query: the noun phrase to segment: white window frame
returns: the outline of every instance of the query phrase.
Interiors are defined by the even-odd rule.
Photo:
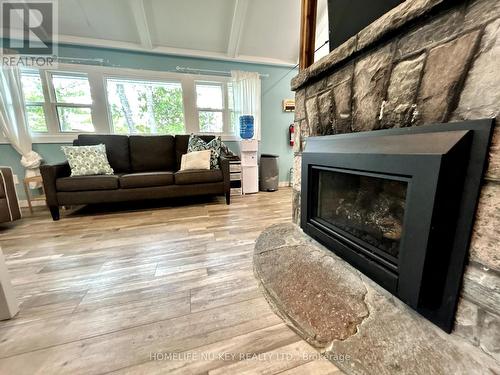
[[[53,79],[54,75],[64,76],[85,77],[89,83],[89,89],[90,87],[90,81],[87,73],[63,70],[48,70],[44,72],[45,82],[48,89],[48,93],[50,108],[50,110],[56,122],[55,124],[58,134],[81,134],[81,132],[73,131],[66,131],[62,130],[61,122],[58,110],[59,107],[74,108],[88,108],[91,112],[92,121],[94,124],[94,118],[92,117],[93,107],[92,93],[90,103],[80,103],[58,102]],[[96,133],[95,132],[85,132],[88,133]],[[45,97],[45,98],[47,102],[47,97]]]
[[[220,86],[222,90],[222,109],[204,108],[198,107],[196,102],[196,115],[198,123],[198,129],[200,128],[199,119],[199,112],[218,112],[222,113],[223,123],[223,131],[216,134],[224,135],[225,134],[230,134],[230,127],[231,117],[228,98],[228,90],[227,85],[230,79],[220,80],[209,80],[211,81],[196,79],[195,82],[195,102],[197,98],[196,87],[197,84],[205,84],[209,85]],[[203,134],[210,134],[205,132],[198,131]]]
[[[41,106],[43,110],[46,124],[47,130],[46,132],[37,132],[37,134],[48,134],[49,132],[47,115],[48,109],[47,110],[46,100],[42,101],[44,102],[38,102],[28,101],[27,102],[26,97],[24,92],[22,92],[26,107],[32,107]],[[44,97],[45,100],[46,96],[46,92],[44,88],[44,84],[42,76],[42,72],[36,69],[30,69],[22,69],[27,72],[32,71],[37,73],[40,79],[42,86],[42,93]],[[28,121],[28,116],[26,116],[26,120]],[[22,72],[21,70],[21,74],[22,76]]]
[[[198,111],[196,104],[196,95],[195,82],[220,82],[223,88],[224,108],[223,114],[224,128],[224,133],[202,133],[208,135],[220,135],[224,141],[231,141],[238,140],[236,134],[230,132],[231,111],[228,107],[228,84],[231,77],[221,76],[201,75],[122,68],[60,63],[57,70],[43,68],[39,70],[45,99],[44,106],[48,132],[40,133],[32,133],[33,143],[63,143],[72,142],[81,133],[60,131],[55,99],[55,93],[51,80],[51,74],[63,73],[86,74],[88,78],[91,92],[92,102],[91,106],[92,120],[95,130],[95,134],[113,134],[113,125],[107,98],[106,79],[140,80],[159,83],[180,82],[182,87],[185,128],[186,134],[200,133]]]

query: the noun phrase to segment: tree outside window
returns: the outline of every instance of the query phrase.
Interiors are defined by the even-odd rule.
[[[216,82],[196,82],[196,104],[198,112],[199,126],[200,132],[215,133],[222,133],[224,129],[224,111],[225,107],[224,102],[224,92],[222,83]]]
[[[107,93],[109,106],[114,132],[120,134],[185,134],[184,110],[181,84],[177,82],[171,82],[167,83],[142,81],[138,80],[107,79]]]
[[[29,128],[32,132],[44,133],[48,131],[47,126],[44,108],[44,97],[42,83],[39,72],[35,70],[23,70],[21,73],[21,80],[26,108],[26,115]]]
[[[58,73],[59,74],[52,74],[52,83],[54,91],[55,104],[61,132],[91,132],[96,131],[92,122],[92,101],[89,82],[86,75]]]

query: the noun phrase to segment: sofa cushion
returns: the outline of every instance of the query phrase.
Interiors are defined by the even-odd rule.
[[[106,147],[106,151],[108,160],[115,173],[126,172],[131,171],[130,160],[129,137],[124,135],[107,135],[85,134],[80,134],[75,145],[82,146],[104,144]]]
[[[174,137],[169,135],[155,136],[138,136],[134,135],[129,137],[130,150],[131,170],[135,172],[156,171],[167,171],[176,169],[175,152],[175,142]]]
[[[82,176],[68,177],[58,178],[56,181],[56,187],[58,191],[79,191],[102,190],[109,190],[118,189],[118,185],[119,177],[116,175],[97,175],[93,176]]]
[[[176,170],[179,170],[180,168],[181,161],[182,155],[187,153],[188,146],[190,135],[176,135],[175,138],[175,143],[176,165]],[[200,135],[199,137],[206,142],[209,142],[215,138],[214,136],[208,135]]]
[[[218,182],[223,181],[223,175],[221,170],[193,170],[179,171],[175,173],[175,183],[178,185],[196,184],[203,183],[207,183]]]
[[[150,187],[171,185],[174,184],[174,173],[166,171],[159,171],[157,172],[147,172],[127,174],[122,175],[119,179],[120,183],[120,187],[125,189],[130,188],[135,188]]]

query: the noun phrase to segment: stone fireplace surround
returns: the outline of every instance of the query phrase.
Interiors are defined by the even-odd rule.
[[[500,119],[500,0],[447,1],[443,0],[408,0],[373,23],[325,57],[292,79],[292,88],[296,93],[293,199],[293,216],[296,223],[300,220],[301,154],[308,137],[399,127],[416,126],[428,123],[448,122],[469,119],[496,118],[498,124]],[[500,363],[500,247],[499,243],[500,221],[500,131],[497,125],[490,153],[489,165],[484,181],[471,244],[469,262],[464,275],[463,286],[454,329],[452,335],[461,337]]]

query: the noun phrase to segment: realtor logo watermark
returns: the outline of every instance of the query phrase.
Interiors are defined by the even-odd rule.
[[[54,67],[57,61],[57,28],[58,24],[57,19],[57,1],[41,0],[28,1],[20,0],[0,0],[1,4],[1,16],[2,26],[0,30],[2,39],[1,61],[3,66],[36,67],[42,67],[47,66]]]

